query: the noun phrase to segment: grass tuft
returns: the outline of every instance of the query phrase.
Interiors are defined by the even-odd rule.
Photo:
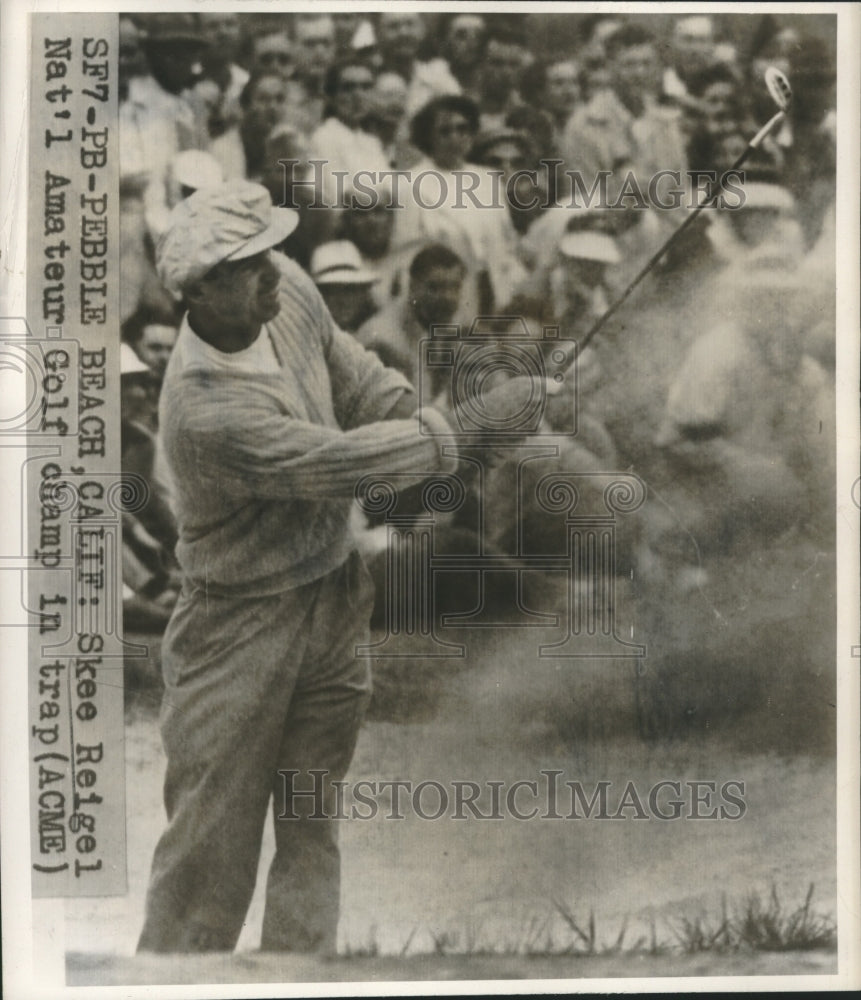
[[[787,911],[779,899],[776,887],[772,886],[767,905],[763,903],[758,896],[752,895],[747,898],[734,924],[734,931],[740,945],[756,951],[800,951],[836,948],[836,925],[832,918],[810,909],[815,886],[811,882],[803,905],[792,911]]]
[[[350,958],[370,958],[379,956],[381,952],[377,934],[377,925],[371,925],[368,931],[365,941],[357,943],[347,942],[339,953],[339,957]]]
[[[594,910],[590,910],[586,920],[577,917],[573,908],[557,897],[552,900],[552,907],[545,914],[532,914],[522,928],[511,934],[490,930],[483,922],[470,919],[459,925],[428,930],[431,942],[430,953],[439,956],[517,955],[530,957],[553,956],[639,955],[656,956],[740,952],[786,952],[836,949],[836,923],[831,917],[813,909],[814,884],[810,884],[803,903],[794,909],[786,908],[774,885],[765,901],[755,893],[745,898],[732,915],[725,896],[718,913],[684,914],[664,920],[670,936],[660,934],[654,918],[649,918],[649,931],[626,944],[630,918],[625,916],[614,936],[606,938],[599,933]],[[342,951],[344,957],[376,957],[380,952],[376,926],[372,926],[366,941],[356,944],[348,943]],[[419,929],[414,926],[399,952],[402,956],[408,953]],[[554,933],[554,914],[560,918],[564,936]]]

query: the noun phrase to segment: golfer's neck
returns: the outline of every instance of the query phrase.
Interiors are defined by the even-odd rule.
[[[214,313],[190,310],[188,317],[189,324],[194,333],[202,340],[216,349],[224,353],[234,353],[246,349],[257,340],[262,329],[262,324],[254,324],[247,326],[232,326],[223,322]]]

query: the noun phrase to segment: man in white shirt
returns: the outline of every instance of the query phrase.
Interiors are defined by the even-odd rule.
[[[389,169],[388,159],[378,138],[362,128],[363,120],[368,111],[370,94],[374,84],[374,73],[363,60],[354,57],[331,67],[326,76],[324,91],[328,104],[328,116],[310,137],[311,158],[325,161],[323,168],[323,199],[330,207],[340,207],[353,193],[355,175],[361,171],[369,171],[376,175]],[[344,172],[347,176],[337,177],[335,172]]]
[[[645,190],[650,180],[658,171],[668,169],[683,172],[687,169],[687,159],[677,110],[661,104],[662,71],[656,41],[647,30],[633,23],[619,28],[606,42],[613,80],[612,90],[600,91],[586,104],[576,109],[565,128],[560,151],[566,169],[580,171],[587,188],[591,188],[600,170],[614,171],[615,190],[622,183],[628,170],[632,170],[640,186]]]
[[[238,12],[204,12],[200,14],[202,28],[209,45],[207,56],[207,67],[211,72],[213,66],[224,67],[227,72],[227,85],[222,93],[220,111],[220,117],[224,125],[229,126],[239,118],[239,99],[243,89],[249,78],[248,71],[236,63],[236,59],[241,39],[240,20]]]
[[[145,178],[145,214],[148,227],[154,238],[161,234],[167,214],[165,181],[168,164],[178,152],[188,149],[205,149],[208,143],[207,123],[197,116],[188,96],[188,90],[203,70],[199,62],[207,45],[192,14],[149,14],[146,24],[147,36],[144,44],[149,74],[143,77],[133,77],[129,82],[128,97],[120,109],[121,175],[139,174]]]
[[[329,13],[303,13],[295,15],[294,25],[293,52],[295,63],[295,81],[299,86],[296,93],[290,96],[299,106],[292,110],[290,121],[307,136],[324,120],[325,100],[323,89],[326,73],[336,58],[336,37],[334,20]]]
[[[417,58],[420,45],[424,37],[424,21],[418,12],[402,10],[384,11],[378,15],[377,28],[377,38],[384,69],[398,74],[407,82],[408,91],[406,105],[407,116],[411,117],[432,98],[448,94],[459,94],[461,89],[444,59],[437,58],[424,62]]]

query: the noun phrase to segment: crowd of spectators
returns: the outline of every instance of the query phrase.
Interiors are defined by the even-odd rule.
[[[675,522],[649,518],[639,545],[641,571],[689,581],[692,556],[678,552],[678,535],[696,533],[699,559],[791,531],[823,532],[827,527],[830,448],[818,428],[831,426],[834,352],[835,73],[833,39],[805,28],[805,17],[717,14],[620,15],[390,12],[131,14],[120,15],[120,133],[124,463],[153,483],[149,508],[126,526],[126,608],[133,626],[161,628],[177,587],[168,489],[159,487],[157,392],[183,310],[155,276],[154,251],[173,206],[192,191],[233,177],[259,181],[278,205],[296,206],[301,222],[281,249],[309,271],[338,324],[412,379],[418,379],[419,342],[434,324],[470,324],[476,316],[519,316],[538,339],[544,326],[558,325],[566,338],[580,338],[682,218],[699,182],[690,171],[726,171],[773,110],[763,80],[764,68],[775,64],[790,77],[797,98],[785,122],[748,163],[740,199],[704,213],[580,361],[583,438],[567,459],[577,469],[612,461],[665,491],[684,481]],[[361,170],[379,177],[391,170],[432,173],[452,192],[467,172],[474,198],[431,206],[405,184],[402,204],[391,188],[374,181],[369,205],[352,182]],[[642,194],[661,171],[678,171],[681,208],[643,203]],[[609,177],[606,203],[585,205],[572,172],[590,189],[603,171]]]

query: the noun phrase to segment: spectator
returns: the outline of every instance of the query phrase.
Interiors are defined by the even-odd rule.
[[[335,34],[335,58],[340,61],[345,59],[355,54],[353,43],[358,29],[363,20],[363,12],[345,11],[332,12]]]
[[[186,150],[176,155],[169,165],[167,182],[168,196],[168,204],[171,209],[181,200],[187,197],[197,189],[216,186],[224,180],[221,166],[212,154],[199,150]]]
[[[429,336],[432,325],[452,323],[458,311],[466,273],[464,262],[452,251],[443,245],[431,244],[416,254],[409,269],[409,284],[406,295],[392,301],[387,308],[370,319],[359,329],[358,336],[360,343],[376,352],[384,364],[403,373],[414,386],[418,385],[420,348],[421,341]]]
[[[616,16],[605,17],[597,16],[588,30],[586,41],[579,55],[583,65],[584,97],[590,101],[599,94],[612,89],[612,76],[608,58],[607,43],[609,39],[622,25],[622,21]]]
[[[281,75],[285,81],[293,77],[295,70],[295,62],[293,52],[293,47],[286,29],[266,33],[253,38],[252,53],[252,71],[256,74],[272,72]]]
[[[372,286],[380,280],[374,272],[365,268],[358,250],[352,243],[345,239],[322,244],[314,252],[311,259],[310,272],[336,324],[343,330],[353,333],[377,311],[371,293]]]
[[[477,96],[481,75],[481,65],[484,57],[487,32],[487,20],[483,15],[476,13],[461,13],[452,15],[446,27],[442,53],[446,60],[450,70],[463,92],[474,98]]]
[[[664,169],[686,170],[686,160],[677,112],[660,105],[661,71],[656,42],[650,33],[637,25],[630,24],[615,30],[606,43],[612,71],[613,90],[600,92],[575,112],[565,129],[562,152],[566,168],[579,170],[589,184],[601,170],[614,171],[620,182],[630,168],[640,183],[647,185],[652,175]]]
[[[204,61],[204,68],[209,75],[216,77],[221,73],[227,73],[220,110],[222,131],[237,121],[240,115],[240,96],[249,78],[249,72],[238,64],[237,60],[241,39],[240,18],[238,12],[204,12],[200,14],[203,37],[209,42]]]
[[[241,122],[211,142],[210,151],[221,166],[225,179],[239,179],[259,178],[264,168],[264,156],[267,138],[278,123],[283,120],[286,98],[286,86],[282,77],[272,71],[251,77],[243,90],[240,100],[242,115]]]
[[[389,164],[379,139],[363,129],[363,124],[369,108],[369,96],[374,84],[374,71],[363,61],[356,56],[329,68],[323,89],[327,99],[326,119],[313,134],[310,143],[313,158],[325,161],[323,169],[323,197],[327,205],[337,207],[348,201],[353,191],[353,177],[361,170],[376,172],[389,170]],[[346,176],[338,179],[335,175],[336,171],[346,172]]]
[[[477,134],[479,115],[477,106],[468,97],[448,96],[432,100],[412,119],[411,141],[425,156],[413,169],[413,178],[428,177],[427,185],[412,183],[403,211],[399,211],[396,220],[395,248],[422,241],[446,243],[465,262],[469,278],[463,306],[474,315],[480,314],[508,297],[524,275],[516,257],[517,237],[506,204],[488,171],[466,160]],[[475,200],[457,197],[466,176],[474,184]],[[442,195],[438,205],[430,206],[438,195]]]
[[[158,408],[161,385],[177,331],[176,310],[163,307],[141,306],[121,327],[121,342],[130,347],[141,362],[146,365],[149,377],[130,384],[130,392],[139,397],[145,389],[146,399],[135,399],[136,412],[134,420],[155,435],[158,429]]]
[[[481,71],[479,105],[481,112],[480,126],[483,131],[503,127],[507,114],[524,103],[519,91],[521,75],[526,67],[527,57],[524,36],[513,31],[499,28],[491,32],[487,42]]]
[[[549,119],[551,129],[550,144],[543,147],[545,158],[555,156],[560,148],[565,126],[581,101],[583,94],[580,69],[576,61],[568,57],[547,62],[537,61],[524,72],[522,80],[522,95],[528,106]]]
[[[377,189],[375,202],[370,208],[349,207],[344,211],[341,221],[341,235],[355,246],[360,253],[363,267],[376,273],[380,279],[370,288],[376,307],[380,310],[401,294],[405,285],[405,264],[408,253],[395,253],[392,246],[395,222],[395,212],[383,189]]]
[[[716,64],[689,77],[687,89],[688,101],[686,114],[687,152],[690,169],[695,170],[714,170],[719,172],[728,169],[745,147],[747,141],[744,136],[745,112],[739,91],[739,78],[727,64]]]
[[[543,183],[544,171],[538,172],[531,140],[525,132],[512,129],[503,128],[479,134],[472,150],[472,155],[477,164],[499,174],[508,210],[515,230],[519,233],[524,232],[546,204],[547,190]]]
[[[206,123],[196,117],[187,92],[202,72],[200,61],[206,45],[201,36],[194,16],[189,14],[147,14],[145,50],[148,75],[129,80],[128,97],[120,111],[121,157],[121,174],[145,177],[145,214],[148,227],[154,238],[159,236],[165,213],[165,176],[167,165],[176,153],[186,149],[204,148],[208,141]]]
[[[294,39],[295,77],[302,89],[291,99],[301,101],[301,121],[290,118],[293,124],[300,125],[308,137],[324,119],[326,104],[324,89],[326,75],[336,58],[335,24],[330,13],[296,14],[294,25]]]
[[[609,234],[591,229],[583,229],[566,233],[558,243],[559,263],[555,312],[567,337],[577,338],[587,332],[596,319],[604,313],[609,305],[607,273],[608,269],[620,263],[622,258],[617,245]]]
[[[117,67],[118,79],[118,96],[121,104],[127,100],[128,96],[129,81],[134,77],[143,76],[148,71],[140,33],[132,17],[127,15],[122,15],[119,19],[118,29],[119,33],[118,63]]]
[[[690,82],[696,76],[711,68],[717,61],[714,19],[708,15],[680,16],[674,23],[670,46],[670,63],[664,70],[662,85],[664,95],[684,106],[688,102]]]
[[[379,139],[389,164],[402,169],[408,167],[419,155],[404,137],[404,126],[408,93],[406,84],[401,76],[393,72],[383,72],[376,78],[369,100],[369,107],[364,122],[364,127]]]
[[[788,270],[793,270],[802,259],[805,247],[803,231],[799,222],[795,199],[785,187],[768,181],[749,179],[744,184],[744,204],[737,209],[720,213],[720,220],[727,224],[729,232],[727,242],[718,246],[725,261],[746,262],[751,266],[762,266],[763,261],[773,262],[770,266],[781,264]],[[715,231],[712,236],[713,241],[720,232]]]
[[[314,170],[310,164],[309,140],[291,124],[281,123],[273,128],[265,143],[263,172],[260,181],[267,189],[274,205],[296,208],[299,220],[296,228],[278,248],[304,268],[309,268],[312,251],[320,244],[337,238],[339,213],[322,208],[314,182]]]
[[[420,15],[414,11],[398,10],[379,13],[377,20],[377,35],[383,70],[394,72],[401,76],[407,85],[406,113],[410,118],[431,99],[443,95],[460,93],[460,87],[443,58],[438,58],[423,62],[418,59],[418,52],[424,37],[424,23]]]
[[[140,339],[133,346],[138,357],[144,362],[159,385],[163,379],[169,359],[175,343],[178,329],[175,317],[153,315],[150,322],[145,320],[141,323]]]
[[[836,72],[832,55],[823,41],[808,35],[790,54],[790,76],[796,93],[792,107],[793,142],[786,154],[785,182],[795,196],[807,246],[811,247],[821,235],[836,195]]]
[[[749,54],[748,63],[751,79],[761,79],[768,66],[773,65],[785,74],[789,74],[791,67],[790,60],[792,52],[799,48],[801,39],[796,29],[783,23],[773,14],[766,14],[761,17],[756,29],[753,33]],[[755,95],[753,99],[764,103],[765,99]]]

